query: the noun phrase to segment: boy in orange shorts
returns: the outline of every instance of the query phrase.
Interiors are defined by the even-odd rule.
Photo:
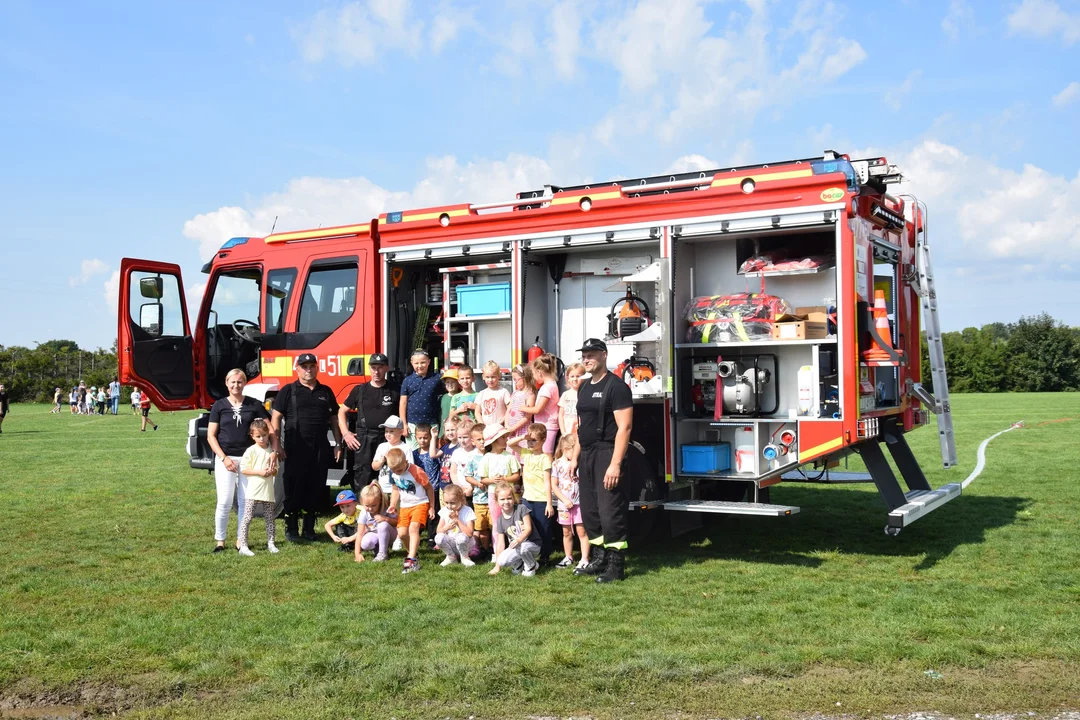
[[[408,535],[408,554],[403,566],[403,574],[414,572],[420,569],[418,554],[420,542],[420,531],[434,515],[434,496],[431,484],[425,471],[413,464],[409,463],[403,451],[398,448],[393,448],[386,454],[386,461],[389,467],[392,481],[391,506],[396,511],[398,517],[397,526],[399,538]]]

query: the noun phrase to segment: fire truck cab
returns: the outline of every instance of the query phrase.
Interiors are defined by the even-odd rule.
[[[178,266],[126,258],[122,264],[119,333],[121,380],[143,387],[162,410],[206,407],[225,394],[224,374],[238,366],[251,378],[246,393],[265,400],[294,378],[293,358],[312,351],[320,358],[320,377],[341,399],[366,376],[366,357],[377,350],[389,354],[392,370],[405,374],[412,350],[423,347],[440,367],[497,361],[505,380],[535,342],[570,363],[585,337],[606,338],[610,368],[629,382],[635,399],[633,443],[643,480],[631,490],[635,508],[664,508],[686,518],[714,512],[786,517],[800,508],[769,503],[769,487],[786,480],[827,479],[841,457],[859,452],[889,511],[886,531],[892,534],[959,494],[959,484],[932,490],[903,437],[936,412],[944,466],[955,464],[944,361],[940,346],[925,206],[887,191],[901,176],[883,157],[857,161],[829,151],[818,158],[568,187],[550,186],[518,192],[504,202],[453,205],[385,213],[366,224],[230,239],[203,269],[209,275],[194,329],[189,324]],[[920,304],[925,312],[935,393],[921,387]],[[210,467],[211,458],[199,444],[199,423],[192,421],[188,450],[194,467]],[[887,448],[908,489],[902,489],[882,449]],[[337,482],[347,467],[336,469],[327,482]]]

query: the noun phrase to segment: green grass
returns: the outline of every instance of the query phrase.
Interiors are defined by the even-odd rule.
[[[399,563],[357,565],[327,543],[284,547],[278,556],[211,555],[214,490],[210,475],[188,469],[183,444],[188,414],[158,415],[162,430],[140,434],[136,417],[53,417],[46,406],[16,406],[0,438],[0,699],[75,704],[146,718],[267,717],[521,717],[532,715],[627,717],[785,716],[813,712],[878,713],[922,709],[962,714],[991,710],[1047,710],[1080,705],[1080,501],[1077,486],[1079,395],[955,396],[959,468],[941,471],[934,430],[926,428],[911,437],[934,486],[967,476],[980,440],[1022,418],[1029,425],[991,443],[986,472],[961,497],[892,538],[884,536],[885,509],[872,486],[778,486],[772,500],[802,506],[802,514],[786,519],[720,518],[701,531],[633,549],[627,582],[604,588],[554,569],[531,579],[439,566],[431,553],[421,572],[402,577]],[[255,547],[263,531],[253,523]]]

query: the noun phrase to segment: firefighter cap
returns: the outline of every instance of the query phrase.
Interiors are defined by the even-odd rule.
[[[385,354],[381,353],[375,353],[370,356],[368,363],[369,366],[377,365],[381,365],[388,366],[389,362],[388,358]]]
[[[596,338],[588,338],[584,343],[582,347],[578,349],[578,352],[593,351],[609,352],[606,344],[603,340]]]
[[[315,355],[311,353],[303,353],[297,357],[296,362],[296,366],[299,367],[305,364],[312,363],[317,363],[317,359]]]

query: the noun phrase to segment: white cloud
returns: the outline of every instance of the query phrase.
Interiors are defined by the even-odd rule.
[[[700,154],[688,154],[678,158],[664,171],[671,173],[681,173],[702,171],[719,168],[720,164]]]
[[[465,27],[475,27],[475,21],[471,12],[448,7],[437,13],[432,22],[429,34],[429,42],[432,52],[437,55],[443,50],[445,46],[454,41]]]
[[[72,287],[87,283],[92,277],[109,272],[109,266],[98,258],[81,260],[80,272],[78,276],[70,276],[69,283]]]
[[[582,22],[579,12],[583,5],[573,0],[566,0],[556,4],[552,9],[549,20],[551,29],[551,36],[545,44],[550,54],[557,74],[564,79],[574,79],[577,69],[577,58],[580,51],[581,40],[580,35]]]
[[[974,12],[971,6],[964,0],[951,0],[948,11],[940,23],[943,31],[950,39],[955,40],[959,37],[961,30],[973,26]]]
[[[355,64],[372,65],[388,50],[398,50],[410,55],[416,54],[420,49],[424,23],[412,16],[410,0],[366,0],[362,2],[349,2],[336,12],[328,9],[321,10],[308,20],[292,26],[290,30],[294,40],[298,44],[302,58],[309,63],[319,63],[330,57],[347,67]],[[445,21],[440,30],[442,42],[448,41]]]
[[[884,101],[887,106],[894,110],[900,109],[910,93],[915,83],[922,75],[922,70],[918,69],[909,73],[903,82],[898,86],[889,89],[885,92]]]
[[[970,250],[975,249],[987,260],[1027,261],[1037,267],[1080,259],[1080,172],[1070,179],[1029,164],[1018,171],[1000,167],[990,161],[968,155],[957,148],[934,140],[927,140],[901,156],[899,164],[911,182],[908,188],[928,204],[931,214],[942,213],[949,232],[958,234]]]
[[[537,56],[537,41],[531,24],[521,21],[513,23],[506,33],[497,35],[497,43],[501,48],[492,60],[492,67],[498,72],[508,77],[515,78],[524,75],[529,61]]]
[[[1009,30],[1013,33],[1038,37],[1050,37],[1060,35],[1062,41],[1067,45],[1071,45],[1080,39],[1080,13],[1072,13],[1065,10],[1054,0],[1023,0],[1007,19]]]
[[[1073,81],[1068,85],[1059,93],[1054,96],[1051,101],[1054,108],[1062,108],[1080,98],[1080,83]]]
[[[120,277],[120,270],[115,270],[103,285],[105,299],[113,314],[115,316],[118,304]]]
[[[276,231],[282,231],[365,222],[385,211],[467,202],[478,203],[513,199],[515,192],[544,186],[552,181],[552,170],[547,161],[537,157],[511,154],[504,160],[479,160],[462,165],[453,155],[428,159],[426,176],[409,191],[394,191],[378,186],[366,178],[330,178],[306,177],[291,181],[283,191],[269,195],[250,207],[229,206],[195,216],[184,224],[183,235],[198,243],[200,257],[207,261],[228,238],[238,236],[265,236],[277,217]],[[577,178],[559,178],[565,183],[575,182]]]

